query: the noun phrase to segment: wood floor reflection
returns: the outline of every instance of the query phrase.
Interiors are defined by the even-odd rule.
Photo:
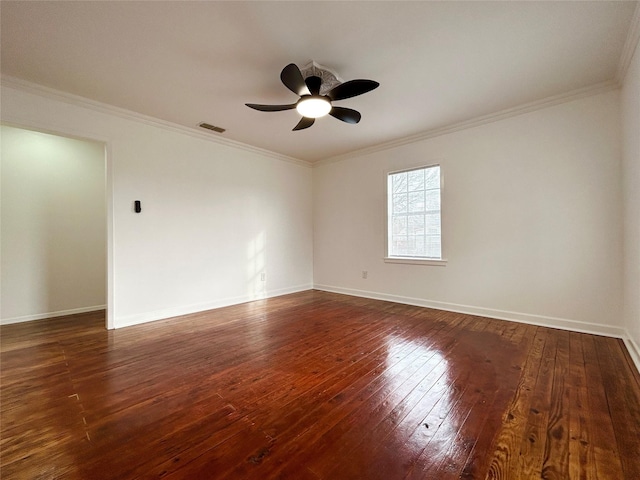
[[[131,479],[135,478],[204,479],[512,479],[640,479],[640,379],[621,340],[315,291],[310,291],[113,331],[105,331],[103,314],[88,314],[1,327],[1,479]]]

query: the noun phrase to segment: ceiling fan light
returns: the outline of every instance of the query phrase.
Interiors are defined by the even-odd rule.
[[[318,118],[326,115],[330,112],[332,107],[330,102],[326,99],[321,97],[306,97],[308,98],[303,98],[297,103],[296,108],[301,115],[308,118]]]

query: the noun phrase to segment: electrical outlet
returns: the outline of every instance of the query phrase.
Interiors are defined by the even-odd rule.
[[[261,272],[260,276],[260,280],[262,281],[266,281],[266,272]]]
[[[363,279],[367,279],[368,277],[368,271],[364,270],[363,272],[362,270],[362,277]]]

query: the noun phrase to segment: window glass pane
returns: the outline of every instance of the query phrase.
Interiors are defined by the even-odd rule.
[[[392,243],[393,247],[394,255],[404,256],[408,255],[407,242],[407,236],[400,236],[394,237]]]
[[[427,234],[440,234],[440,214],[427,214],[425,217],[425,228]]]
[[[392,189],[393,193],[399,193],[406,192],[407,188],[407,172],[401,172],[403,173],[392,174]]]
[[[400,217],[394,217],[392,221],[392,235],[396,236],[401,235],[407,235],[407,218],[405,215]]]
[[[408,202],[407,211],[411,213],[424,212],[425,208],[425,191],[420,191],[418,192],[412,192],[408,194]]]
[[[408,201],[407,194],[393,194],[393,214],[403,213],[407,213],[407,205]]]
[[[423,168],[419,170],[415,170],[407,172],[408,178],[408,191],[425,190],[425,173]]]
[[[426,256],[432,258],[441,258],[441,249],[440,236],[435,236],[431,235],[426,237]]]
[[[425,188],[429,189],[430,188],[440,188],[440,169],[439,165],[434,167],[428,168],[425,171]]]
[[[440,190],[429,190],[425,192],[426,196],[425,208],[428,211],[440,210]]]
[[[425,256],[425,236],[423,235],[412,236],[412,250],[411,255],[414,256],[421,256],[419,257]]]
[[[425,232],[425,215],[410,215],[407,217],[408,221],[408,233],[411,235],[423,235]]]

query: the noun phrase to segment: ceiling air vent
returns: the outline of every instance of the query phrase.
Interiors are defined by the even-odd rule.
[[[225,129],[220,127],[214,126],[210,124],[203,122],[199,124],[199,127],[206,129],[211,130],[218,133],[222,133],[226,131]]]

